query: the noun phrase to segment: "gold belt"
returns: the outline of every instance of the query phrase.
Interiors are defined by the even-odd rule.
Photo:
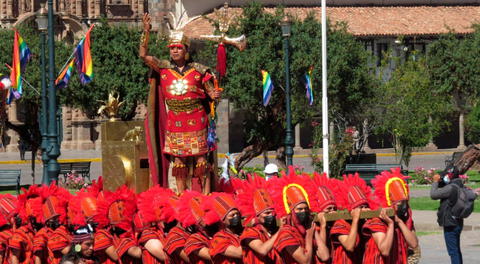
[[[179,112],[188,112],[202,107],[201,101],[198,99],[186,99],[184,100],[166,100],[166,103],[170,111]]]

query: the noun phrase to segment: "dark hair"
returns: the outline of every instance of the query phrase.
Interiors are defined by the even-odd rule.
[[[459,172],[458,168],[454,165],[450,164],[452,165],[448,165],[440,174],[441,177],[443,177],[448,174],[451,179],[458,178],[460,173]]]
[[[76,252],[75,249],[75,243],[72,243],[70,249],[70,251],[63,257],[61,262],[60,263],[60,264],[72,262],[72,263],[77,264],[83,259],[83,257],[80,252]],[[92,256],[91,260],[93,260],[95,264],[96,263],[100,264],[99,260],[94,256]]]

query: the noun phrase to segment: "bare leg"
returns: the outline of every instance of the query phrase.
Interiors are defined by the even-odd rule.
[[[210,193],[210,174],[208,168],[208,164],[205,156],[199,156],[197,157],[196,158],[196,162],[194,175],[199,181],[202,187],[202,191],[205,195],[206,194]]]
[[[186,183],[188,171],[188,169],[186,166],[186,161],[184,158],[176,157],[174,159],[174,163],[172,171],[172,175],[174,176],[176,180],[177,190],[178,193],[181,193],[187,188]]]

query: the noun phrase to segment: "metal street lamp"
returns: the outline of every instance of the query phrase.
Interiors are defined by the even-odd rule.
[[[53,0],[48,0],[48,26],[49,70],[48,104],[48,129],[47,136],[48,140],[47,153],[49,159],[47,171],[48,173],[48,181],[50,182],[54,180],[58,182],[58,176],[60,169],[57,159],[60,155],[60,148],[58,142],[58,136],[56,120],[57,106],[56,89],[54,81],[55,81],[55,57],[54,34],[54,23],[53,4]]]
[[[45,8],[45,3],[41,3],[40,6],[41,6],[40,10],[36,13],[36,22],[40,33],[41,55],[41,104],[40,125],[41,137],[42,139],[41,144],[43,167],[42,184],[49,184],[47,166],[49,158],[47,154],[47,144],[48,146],[47,131],[48,122],[47,115],[47,108],[48,106],[47,95],[46,76],[45,51],[46,33],[48,26],[47,10]]]
[[[286,96],[286,132],[285,143],[286,149],[285,151],[287,159],[287,166],[293,165],[293,158],[294,150],[293,152],[294,140],[291,119],[291,105],[290,84],[289,61],[289,38],[291,35],[291,23],[288,17],[286,15],[281,24],[282,33],[283,41],[284,57],[285,65],[285,72],[286,90],[285,88]]]

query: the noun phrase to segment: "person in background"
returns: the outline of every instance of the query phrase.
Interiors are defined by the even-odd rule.
[[[273,177],[278,177],[279,170],[277,165],[273,163],[271,163],[267,165],[264,170],[265,175],[265,179],[268,180],[272,178]]]

